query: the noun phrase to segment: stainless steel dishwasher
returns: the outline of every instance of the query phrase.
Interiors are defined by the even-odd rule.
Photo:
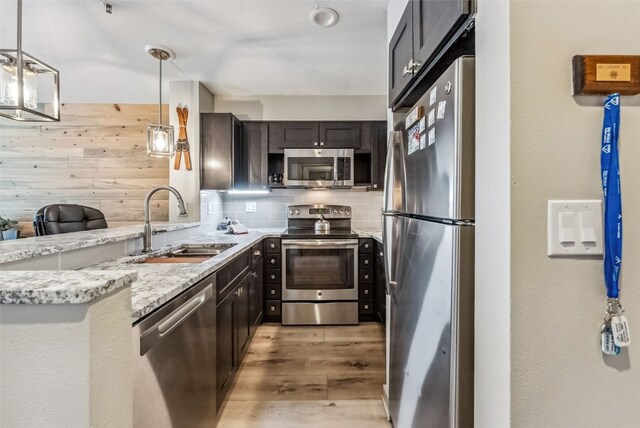
[[[151,427],[155,428],[174,427],[214,427],[216,422],[216,347],[215,334],[216,326],[215,275],[211,275],[169,302],[133,327],[134,369],[134,428]]]

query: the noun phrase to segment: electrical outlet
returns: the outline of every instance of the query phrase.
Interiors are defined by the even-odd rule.
[[[246,212],[249,213],[253,213],[257,212],[257,206],[256,202],[246,202]]]

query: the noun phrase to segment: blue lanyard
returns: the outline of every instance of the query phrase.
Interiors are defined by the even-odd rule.
[[[604,118],[602,135],[601,160],[602,183],[604,199],[604,276],[608,298],[619,298],[619,276],[622,258],[622,209],[618,149],[618,136],[620,124],[620,94],[612,94],[607,97],[604,107]]]

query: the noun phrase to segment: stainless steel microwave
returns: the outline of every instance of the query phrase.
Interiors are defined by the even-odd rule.
[[[284,184],[288,187],[302,187],[313,188],[334,187],[352,187],[354,183],[354,149],[284,149]]]

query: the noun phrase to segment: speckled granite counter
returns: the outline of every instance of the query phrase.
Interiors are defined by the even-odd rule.
[[[248,234],[240,235],[233,235],[222,232],[214,232],[204,233],[188,239],[188,243],[226,244],[231,243],[237,244],[218,255],[211,258],[201,263],[151,264],[141,264],[137,263],[149,257],[163,255],[180,246],[180,241],[151,253],[142,256],[126,257],[110,262],[103,263],[85,268],[90,271],[101,270],[135,270],[138,274],[138,280],[132,284],[132,317],[134,323],[143,317],[170,300],[199,281],[222,267],[232,260],[240,253],[246,250],[265,237],[279,237],[285,228],[274,228],[270,229],[251,229]]]
[[[114,242],[141,237],[143,232],[143,224],[137,225],[71,233],[4,241],[0,241],[0,263],[12,262],[52,254]],[[161,224],[153,223],[154,232],[166,232],[198,227],[201,223],[183,223]]]
[[[362,238],[372,238],[376,240],[381,243],[382,243],[382,231],[379,229],[356,228],[355,228],[354,227],[354,232],[355,232]]]
[[[128,286],[138,278],[137,272],[130,270],[106,271],[85,270],[83,271],[15,271],[3,272],[0,278],[0,304],[70,304],[87,303],[113,291]]]

